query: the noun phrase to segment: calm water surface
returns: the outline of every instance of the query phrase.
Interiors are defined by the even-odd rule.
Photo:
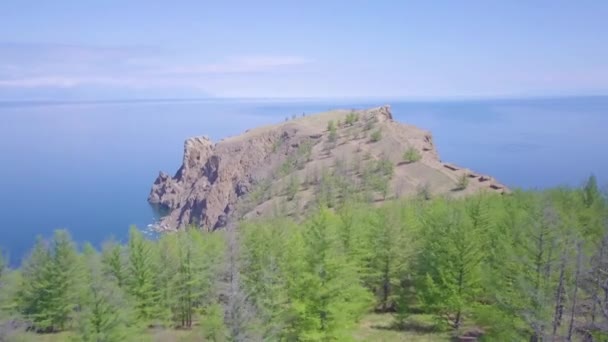
[[[150,186],[160,170],[175,172],[180,165],[184,139],[190,136],[207,135],[216,140],[226,136],[238,134],[251,127],[283,121],[285,117],[335,108],[362,108],[390,103],[396,120],[413,124],[432,131],[442,159],[494,176],[509,186],[525,188],[543,188],[562,185],[578,185],[592,172],[603,182],[608,181],[608,97],[554,99],[438,102],[358,101],[170,101],[64,104],[0,103],[0,173],[1,205],[0,249],[17,265],[33,244],[37,235],[50,236],[55,228],[68,228],[77,241],[89,241],[98,245],[112,235],[118,240],[124,240],[130,224],[145,227],[154,220],[154,214],[146,202]]]

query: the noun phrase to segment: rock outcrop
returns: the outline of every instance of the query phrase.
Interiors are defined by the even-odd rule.
[[[388,106],[365,110],[338,110],[295,119],[277,125],[252,129],[239,136],[228,138],[214,144],[205,136],[186,139],[182,166],[173,177],[161,172],[153,184],[148,201],[168,213],[159,223],[159,229],[170,230],[192,225],[212,231],[224,227],[232,216],[249,217],[272,214],[278,210],[294,215],[304,212],[317,197],[316,193],[327,187],[322,178],[329,173],[343,179],[355,189],[365,189],[363,167],[378,160],[390,161],[395,167],[390,182],[390,190],[381,194],[372,192],[368,194],[376,202],[391,198],[416,194],[424,186],[425,191],[461,196],[483,189],[502,193],[509,190],[492,178],[440,161],[430,133],[415,127],[395,122]],[[420,152],[420,161],[403,163],[403,151],[412,147]],[[463,191],[454,191],[455,185],[463,176],[469,178],[468,186]],[[328,121],[333,121],[337,128],[333,133],[328,130]],[[375,132],[379,132],[380,139],[370,139]]]

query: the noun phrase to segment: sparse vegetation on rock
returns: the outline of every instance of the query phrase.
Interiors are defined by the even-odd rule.
[[[331,121],[328,121],[327,126],[327,131],[330,132],[336,130],[336,126],[334,121],[333,120],[329,120]]]
[[[335,111],[296,119],[289,123],[250,130],[239,136],[227,138],[215,144],[205,137],[187,139],[184,149],[183,164],[174,177],[161,173],[155,182],[149,196],[149,202],[164,209],[169,213],[159,222],[164,228],[181,228],[192,224],[205,229],[213,229],[224,225],[235,217],[272,215],[274,208],[280,209],[272,195],[285,193],[285,185],[294,173],[308,180],[297,191],[295,197],[301,205],[289,205],[287,209],[296,216],[305,208],[312,208],[317,200],[314,192],[306,189],[313,186],[318,187],[322,170],[331,170],[334,180],[325,179],[331,190],[333,200],[337,206],[347,197],[360,197],[376,200],[390,197],[391,192],[406,197],[416,195],[416,185],[427,181],[445,185],[431,187],[438,194],[452,194],[449,180],[454,171],[436,163],[439,159],[427,132],[392,121],[392,116],[387,106],[363,111]],[[394,146],[397,141],[412,142],[412,146],[425,151],[425,157],[418,162],[417,167],[404,174],[396,170],[392,173],[394,181],[381,172],[377,176],[377,161],[399,149],[406,150],[408,146]],[[367,144],[352,138],[355,133],[371,136],[376,142]],[[473,182],[468,186],[477,189],[488,188],[496,182]],[[270,182],[263,192],[258,184],[262,179],[269,180],[283,179],[281,182]],[[509,191],[495,185],[490,191],[497,192]],[[335,124],[339,119],[346,129],[339,129]],[[365,131],[365,124],[376,128]],[[394,191],[398,183],[402,190]]]
[[[428,183],[424,183],[417,186],[417,196],[419,199],[426,200],[430,200],[432,196],[431,193],[430,186]]]
[[[461,191],[466,189],[468,187],[470,179],[469,181],[468,173],[467,175],[466,173],[459,176],[456,186],[455,190]]]
[[[373,142],[377,142],[381,140],[382,138],[382,132],[380,129],[376,129],[370,136],[370,141]]]
[[[349,113],[346,118],[345,120],[345,124],[349,126],[353,126],[359,119],[359,114],[353,111],[354,112]]]
[[[407,163],[412,163],[417,162],[421,160],[422,156],[419,151],[415,148],[410,146],[404,153],[403,156],[403,160]]]
[[[292,201],[295,197],[299,189],[300,185],[300,181],[297,175],[298,174],[293,174],[289,179],[289,181],[287,185],[286,192],[287,199],[288,201]]]
[[[289,175],[292,171],[294,171],[297,159],[295,156],[289,156],[281,165],[279,169],[279,173],[281,176],[285,176]]]

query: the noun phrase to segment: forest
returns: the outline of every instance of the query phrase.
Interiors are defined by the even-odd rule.
[[[99,250],[89,244],[77,245],[66,230],[58,230],[51,238],[39,238],[19,269],[8,268],[6,261],[0,261],[0,341],[338,341],[379,340],[379,335],[368,335],[361,323],[372,317],[383,319],[382,336],[393,336],[394,340],[447,341],[453,338],[464,341],[608,341],[608,200],[592,175],[581,187],[515,192],[506,195],[483,193],[461,199],[425,196],[389,201],[379,205],[351,198],[328,206],[322,202],[305,218],[280,216],[245,221],[211,233],[192,228],[149,239],[133,226],[126,244],[110,240]]]

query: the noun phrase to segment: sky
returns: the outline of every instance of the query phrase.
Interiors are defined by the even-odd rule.
[[[0,4],[0,100],[85,100],[222,97],[289,98],[381,97],[402,98],[470,98],[587,95],[607,95],[608,88],[608,1],[491,1],[314,1],[186,1],[121,0],[87,1],[58,0],[54,1],[2,0]]]

